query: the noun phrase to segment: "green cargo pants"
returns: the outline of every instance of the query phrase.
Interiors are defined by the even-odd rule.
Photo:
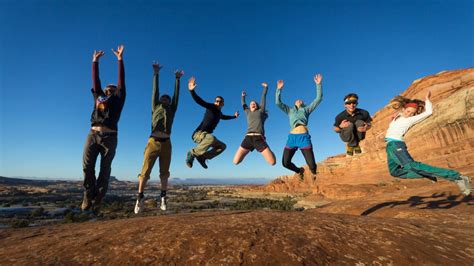
[[[429,179],[440,177],[451,181],[460,180],[460,173],[456,171],[442,168],[435,167],[415,161],[408,152],[406,145],[403,141],[389,141],[386,146],[387,158],[389,171],[391,175],[395,177],[411,179],[416,178],[431,178]]]
[[[196,157],[200,156],[205,159],[211,159],[217,156],[221,153],[226,149],[226,144],[222,142],[215,137],[211,134],[207,132],[203,131],[198,131],[193,134],[193,141],[198,144],[198,145],[191,150],[192,155]]]

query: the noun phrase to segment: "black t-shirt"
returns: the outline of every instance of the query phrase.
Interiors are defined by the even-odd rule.
[[[226,120],[235,119],[235,116],[230,116],[222,114],[221,110],[217,106],[212,103],[208,103],[203,100],[198,96],[193,89],[191,92],[192,98],[200,105],[207,109],[206,110],[202,121],[193,133],[193,134],[198,131],[204,131],[212,134],[221,119]]]
[[[369,112],[363,109],[356,108],[356,109],[352,115],[350,114],[345,110],[340,113],[336,116],[334,126],[339,127],[339,126],[343,120],[347,120],[353,123],[354,123],[358,120],[361,120],[367,123],[369,123],[373,120],[370,116]]]

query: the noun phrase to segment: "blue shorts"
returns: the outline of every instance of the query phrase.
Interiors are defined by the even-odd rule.
[[[286,149],[311,149],[312,147],[311,137],[308,133],[305,133],[301,134],[289,134],[285,148]]]

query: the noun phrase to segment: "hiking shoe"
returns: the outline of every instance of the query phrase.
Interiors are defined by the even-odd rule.
[[[194,157],[191,152],[192,151],[188,151],[186,157],[186,165],[190,168],[194,167],[193,166]]]
[[[358,145],[354,147],[351,148],[353,148],[353,152],[356,154],[361,154],[362,152],[361,147]]]
[[[346,145],[346,155],[349,156],[353,156],[354,152],[354,147],[352,147],[348,145]]]
[[[206,159],[201,156],[197,156],[196,159],[201,166],[205,169],[209,168],[208,167],[206,163]]]
[[[134,213],[137,214],[141,213],[144,209],[145,198],[143,197],[142,197],[137,198],[134,210]]]
[[[300,181],[304,181],[304,174],[305,170],[302,166],[300,169],[300,172],[298,173],[296,173],[298,177],[300,180]]]
[[[167,209],[167,205],[168,197],[164,196],[166,197],[161,197],[160,204],[159,208],[163,211],[166,211]]]
[[[470,195],[472,190],[471,187],[471,181],[469,177],[461,175],[459,180],[457,180],[455,181],[459,188],[461,193],[466,196]]]

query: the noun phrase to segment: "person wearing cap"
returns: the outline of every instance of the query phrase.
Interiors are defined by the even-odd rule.
[[[407,147],[404,141],[404,137],[408,130],[414,125],[424,120],[433,114],[432,104],[430,100],[431,92],[428,90],[425,101],[414,99],[410,99],[400,96],[393,98],[390,103],[392,108],[398,111],[391,122],[385,136],[386,145],[387,161],[390,174],[395,177],[408,179],[423,178],[427,178],[435,181],[440,177],[452,182],[456,183],[461,193],[466,196],[471,193],[471,180],[468,176],[461,175],[458,171],[436,167],[415,161],[408,152]]]
[[[284,167],[296,173],[303,182],[304,178],[304,167],[298,167],[292,163],[292,159],[298,149],[300,149],[310,170],[313,175],[313,181],[316,177],[317,166],[315,162],[314,154],[311,139],[307,125],[308,125],[310,115],[322,101],[322,75],[318,74],[313,77],[316,87],[316,97],[309,105],[305,105],[303,101],[299,99],[295,101],[294,106],[290,107],[281,101],[281,91],[284,85],[283,80],[278,80],[276,94],[276,105],[284,112],[288,115],[291,130],[288,136],[286,145],[283,154],[282,163]]]
[[[358,95],[354,93],[350,93],[344,97],[344,104],[345,110],[340,113],[335,117],[334,130],[346,144],[346,155],[351,156],[355,153],[359,155],[362,151],[359,144],[365,137],[366,131],[370,129],[372,119],[368,111],[363,109],[357,108],[358,102]]]
[[[143,211],[145,199],[144,194],[144,189],[148,180],[149,180],[152,169],[157,159],[159,158],[160,177],[161,185],[161,190],[159,207],[163,211],[167,209],[167,189],[168,179],[170,175],[169,171],[171,159],[172,147],[170,138],[172,126],[177,108],[179,96],[180,83],[180,79],[185,72],[178,70],[175,71],[175,82],[173,99],[167,93],[160,96],[159,85],[159,72],[162,67],[158,62],[153,62],[153,72],[154,70],[152,88],[152,131],[147,143],[145,150],[141,173],[138,175],[139,179],[138,194],[134,210],[135,215]]]
[[[224,98],[221,96],[216,96],[214,103],[209,103],[200,98],[195,91],[196,86],[195,77],[191,77],[188,82],[188,88],[195,102],[206,109],[202,122],[198,126],[193,133],[192,136],[193,141],[198,145],[187,152],[185,162],[188,167],[192,168],[194,159],[196,159],[201,166],[206,170],[208,167],[205,160],[210,160],[222,153],[226,148],[226,144],[216,138],[213,133],[220,120],[230,120],[238,117],[240,113],[235,112],[234,116],[224,115],[221,110],[224,105]]]
[[[123,59],[123,55],[124,45],[119,45],[116,51],[112,49],[118,60],[118,81],[117,85],[111,84],[107,85],[104,92],[101,86],[101,82],[99,76],[99,60],[105,53],[99,50],[93,52],[92,75],[93,86],[92,91],[94,106],[91,116],[91,128],[86,140],[83,153],[84,194],[81,209],[85,211],[90,210],[99,211],[102,202],[107,192],[111,170],[112,161],[115,155],[117,144],[117,140],[118,124],[125,101],[126,96],[125,83],[125,75]],[[97,180],[95,174],[95,167],[98,155],[101,155],[100,170]]]

